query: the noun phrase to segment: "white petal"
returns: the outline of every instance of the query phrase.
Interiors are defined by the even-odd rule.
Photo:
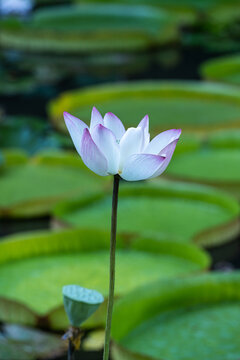
[[[178,139],[176,139],[166,146],[160,153],[160,155],[165,157],[165,159],[161,166],[160,167],[151,177],[156,177],[163,173],[167,167],[171,159],[173,154],[176,147],[176,145],[178,141]]]
[[[92,138],[88,129],[84,129],[82,138],[81,147],[81,156],[83,161],[88,168],[99,175],[104,176],[108,175],[107,170],[107,160],[103,154],[94,142]]]
[[[110,112],[105,114],[103,122],[105,127],[106,127],[111,130],[116,137],[116,140],[119,142],[124,134],[125,133],[125,129],[124,126],[121,121],[117,116]]]
[[[124,179],[128,181],[133,181],[144,180],[149,178],[155,173],[156,173],[159,168],[165,160],[165,157],[159,156],[160,155],[142,154],[137,154],[139,155],[134,154],[129,157],[126,162],[123,168],[123,170],[120,176]]]
[[[101,124],[103,125],[103,121],[102,117],[100,113],[96,108],[97,107],[93,107],[91,115],[90,129],[90,133],[96,125]]]
[[[108,164],[108,173],[113,175],[118,173],[119,164],[120,156],[120,149],[119,144],[117,144],[115,136],[112,132],[112,131],[101,125],[97,125],[93,130],[91,135],[95,143],[103,154],[107,160]]]
[[[138,154],[141,152],[143,139],[144,133],[143,135],[143,131],[140,127],[138,128],[129,128],[125,133],[122,138],[120,142],[120,159],[119,170],[121,171],[123,167],[125,162],[128,158],[130,156],[134,154]]]
[[[179,138],[181,134],[181,129],[172,129],[163,132],[156,136],[149,144],[144,151],[145,153],[156,154],[160,154],[161,150],[163,149],[169,144],[173,141],[179,139]]]
[[[149,128],[149,118],[147,114],[140,122],[138,126],[138,127],[142,128],[142,129],[144,133],[143,143],[142,147],[142,151],[144,151],[144,150],[148,144],[150,139]]]
[[[63,113],[63,114],[66,125],[71,137],[75,147],[80,155],[81,141],[83,133],[83,130],[88,127],[85,123],[76,117],[66,112]]]

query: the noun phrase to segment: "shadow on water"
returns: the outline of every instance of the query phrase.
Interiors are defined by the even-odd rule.
[[[50,217],[45,216],[47,217],[28,219],[9,219],[0,218],[0,237],[6,236],[9,235],[20,232],[24,232],[36,230],[50,229]]]

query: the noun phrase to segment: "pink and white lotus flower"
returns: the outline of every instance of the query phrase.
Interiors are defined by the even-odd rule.
[[[112,113],[106,113],[103,119],[97,108],[93,107],[92,112],[90,126],[89,128],[83,121],[64,111],[64,119],[74,144],[85,165],[94,172],[101,176],[114,175],[118,174],[124,179],[128,181],[134,181],[143,180],[159,176],[167,167],[171,159],[181,133],[181,129],[173,129],[162,132],[150,141],[149,126],[149,119],[147,115],[142,119],[136,128],[132,127],[126,130],[120,119]]]

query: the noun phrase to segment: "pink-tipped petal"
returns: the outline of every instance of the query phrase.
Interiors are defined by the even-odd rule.
[[[110,112],[105,114],[103,122],[105,127],[106,127],[112,131],[115,136],[117,141],[119,142],[124,134],[125,133],[125,129],[121,121],[117,116]]]
[[[160,175],[164,172],[168,165],[171,160],[172,157],[178,141],[178,139],[176,139],[166,146],[160,153],[160,155],[165,157],[165,159],[161,166],[160,167],[151,177],[156,177]]]
[[[144,150],[149,143],[150,138],[149,129],[149,117],[147,114],[140,122],[138,126],[138,127],[142,128],[142,129],[144,133],[144,135],[142,147],[142,151],[144,151]]]
[[[81,156],[83,161],[88,168],[94,172],[101,176],[105,176],[108,175],[107,170],[108,167],[107,160],[103,154],[94,142],[92,138],[88,129],[84,129],[82,138],[81,147]]]
[[[119,164],[120,156],[120,150],[119,145],[116,141],[115,135],[112,132],[112,131],[102,125],[97,125],[93,130],[91,135],[95,143],[99,149],[103,154],[107,160],[108,164],[108,168],[107,172],[113,175],[118,173]]]
[[[120,159],[119,170],[121,171],[123,168],[125,163],[130,156],[134,154],[138,154],[141,153],[143,138],[144,137],[143,130],[140,128],[129,128],[125,133],[122,138],[119,145],[120,145]]]
[[[80,153],[81,141],[83,133],[84,128],[88,128],[86,124],[82,121],[76,117],[66,112],[63,113],[63,114],[65,122],[66,125],[71,137],[75,147],[79,154],[81,155]]]
[[[134,154],[129,157],[124,166],[122,172],[120,176],[124,179],[128,181],[135,181],[144,180],[149,178],[155,173],[156,173],[161,166],[165,160],[165,157],[159,156],[160,155],[142,154]]]
[[[181,129],[170,129],[172,130],[168,130],[161,133],[154,138],[152,140],[149,144],[144,151],[145,152],[151,154],[160,154],[161,150],[163,149],[169,144],[175,140],[178,140],[181,134]]]
[[[90,129],[90,133],[96,125],[101,124],[103,125],[103,119],[100,113],[96,108],[97,107],[93,107],[91,115]]]

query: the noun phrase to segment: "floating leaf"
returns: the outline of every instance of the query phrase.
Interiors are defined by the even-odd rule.
[[[103,114],[110,111],[120,117],[126,127],[136,126],[148,110],[150,112],[150,125],[155,133],[171,128],[182,128],[183,130],[206,131],[217,128],[225,128],[233,126],[240,127],[240,95],[239,90],[234,87],[214,84],[197,82],[155,82],[143,81],[137,82],[96,86],[87,89],[70,91],[62,94],[56,99],[50,102],[49,107],[49,112],[50,116],[58,128],[66,132],[66,130],[62,121],[62,115],[63,111],[67,111],[78,117],[85,122],[89,122],[92,105],[93,103]]]
[[[234,193],[235,195],[240,196],[240,168],[239,164],[240,154],[240,131],[236,128],[235,130],[221,131],[209,134],[198,138],[198,141],[195,137],[195,147],[193,148],[189,145],[188,149],[185,141],[185,150],[175,156],[174,161],[170,163],[169,167],[166,172],[166,176],[187,181],[199,182],[220,187]]]
[[[113,360],[187,360],[192,359],[196,360],[209,359],[213,360],[226,359],[238,360],[240,351],[239,335],[240,327],[240,314],[239,310],[240,300],[240,272],[231,273],[214,273],[182,279],[177,279],[165,282],[158,282],[141,288],[121,299],[115,307],[112,330],[112,336],[115,341],[113,355]]]
[[[239,233],[239,225],[238,221],[239,211],[239,207],[238,203],[235,199],[228,195],[211,188],[198,185],[170,182],[170,183],[157,180],[151,183],[142,185],[138,184],[121,186],[120,191],[120,195],[118,215],[118,231],[126,234],[130,233],[143,234],[157,237],[161,234],[168,238],[178,239],[179,241],[186,242],[194,241],[202,245],[209,246],[219,245],[230,240]],[[104,195],[96,201],[94,200],[82,205],[80,202],[76,201],[59,204],[55,211],[56,218],[64,224],[77,227],[94,225],[95,228],[107,230],[109,227],[109,222],[105,219],[110,219],[111,205],[111,196]]]
[[[1,190],[0,197],[0,216],[5,217],[31,217],[48,214],[51,210],[60,200],[74,198],[79,195],[84,197],[88,194],[90,196],[104,189],[107,179],[96,176],[84,167],[79,157],[75,154],[60,152],[40,153],[23,164],[14,164],[5,167],[0,179],[0,186]]]
[[[201,69],[201,73],[203,77],[209,80],[219,81],[220,82],[229,83],[235,85],[240,85],[240,55],[234,55],[230,56],[226,56],[215,59],[213,59],[209,60],[202,65]]]
[[[107,296],[108,292],[109,232],[82,229],[53,232],[36,232],[12,236],[0,242],[0,320],[34,325],[39,324],[46,327],[61,329],[67,327],[69,323],[63,310],[61,289],[65,284],[75,284],[85,287],[93,288]],[[205,269],[209,264],[209,259],[207,255],[195,246],[188,244],[182,244],[175,241],[154,240],[150,238],[124,237],[119,235],[118,242],[116,277],[116,298],[142,285],[161,278],[171,278],[180,274],[185,275]],[[105,302],[88,322],[86,326],[104,325],[105,317]]]
[[[16,21],[8,20],[2,21],[0,39],[0,44],[7,48],[11,48],[41,52],[62,53],[71,53],[105,51],[132,51],[148,47],[152,45],[161,44],[174,40],[178,37],[177,22],[170,17],[172,16],[163,10],[141,5],[115,4],[83,4],[80,6],[66,6],[49,8],[36,11],[29,22],[24,24]]]

